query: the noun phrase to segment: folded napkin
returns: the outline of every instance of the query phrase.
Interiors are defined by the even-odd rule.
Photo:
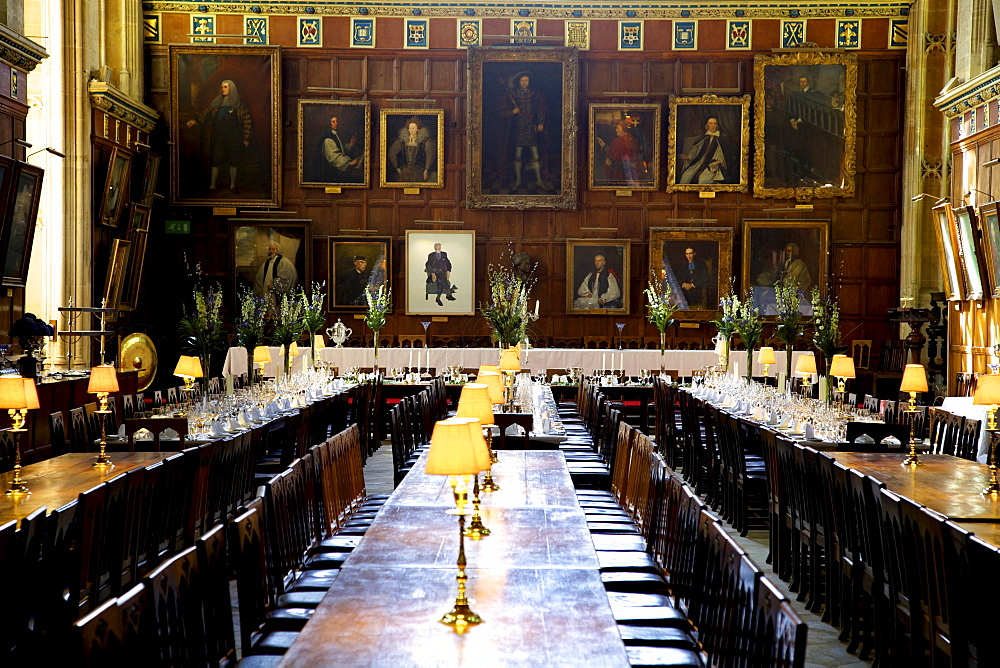
[[[807,439],[811,439],[815,438],[815,431],[813,425],[809,423],[806,423],[804,429],[804,437]]]
[[[281,409],[284,410],[289,410],[293,407],[292,406],[290,399],[286,397],[282,402],[281,405]]]
[[[265,415],[270,416],[276,415],[279,411],[279,407],[275,401],[270,401],[265,407]]]
[[[213,437],[220,437],[225,435],[225,430],[221,422],[217,419],[213,419],[210,425],[210,435]]]
[[[776,410],[772,409],[770,412],[769,424],[778,424],[779,422],[778,414]]]
[[[873,438],[867,434],[862,434],[857,437],[854,440],[855,443],[874,444],[875,442]]]
[[[247,427],[251,419],[249,415],[245,409],[239,412],[237,418],[238,424],[242,427]]]
[[[119,439],[124,440],[126,439],[125,427],[123,423],[119,428],[118,433],[118,435]]]
[[[233,432],[237,432],[241,430],[241,426],[238,420],[233,418],[229,418],[226,423],[226,430]]]

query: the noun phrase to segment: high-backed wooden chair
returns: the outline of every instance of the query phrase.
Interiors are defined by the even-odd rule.
[[[854,358],[855,369],[870,369],[870,364],[872,341],[863,339],[856,339],[851,341],[851,356]]]
[[[58,411],[50,414],[49,422],[50,430],[50,441],[54,452],[60,454],[67,452],[69,448],[68,447],[65,417],[63,411]]]
[[[606,336],[583,336],[584,344],[584,348],[589,349],[610,349],[612,346],[612,337]]]
[[[402,334],[398,336],[399,346],[402,348],[414,348],[418,347],[422,348],[426,348],[426,335],[422,334],[410,334],[404,335]]]
[[[553,348],[560,348],[564,349],[569,348],[581,348],[581,339],[578,337],[552,337],[549,342]]]

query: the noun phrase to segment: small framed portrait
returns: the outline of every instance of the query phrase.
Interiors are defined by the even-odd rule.
[[[364,188],[369,187],[370,102],[298,100],[299,184],[304,187],[325,187]]]
[[[42,187],[44,170],[39,167],[23,162],[18,162],[13,177],[12,182],[2,209],[3,216],[8,221],[0,238],[0,248],[4,249],[4,266],[2,276],[2,285],[8,287],[25,287],[35,232],[37,215]]]
[[[131,244],[130,240],[114,239],[111,246],[103,293],[104,307],[117,309],[119,305],[125,273],[128,265]]]
[[[573,209],[577,206],[576,127],[578,56],[575,48],[552,47],[507,46],[501,47],[468,47],[468,131],[467,188],[466,207],[471,208],[530,208]]]
[[[160,169],[161,157],[158,153],[150,152],[146,154],[143,169],[143,175],[137,202],[146,207],[152,207]]]
[[[754,197],[805,198],[851,197],[854,193],[856,118],[857,58],[852,54],[826,54],[814,52],[756,55],[754,66],[755,119],[754,128]]]
[[[171,202],[176,205],[276,207],[280,205],[281,167],[281,83],[280,46],[260,46],[170,45],[170,164]]]
[[[945,284],[946,300],[955,301],[964,299],[965,291],[965,284],[963,274],[960,268],[957,234],[951,205],[945,199],[932,208],[935,217],[935,231],[941,265],[945,278]]]
[[[131,310],[135,308],[138,300],[145,257],[145,252],[147,243],[151,208],[135,203],[130,203],[128,218],[128,240],[131,244],[128,266],[125,270],[119,303],[119,309]]]
[[[982,241],[983,251],[983,263],[986,267],[986,274],[988,278],[988,289],[986,294],[994,298],[1000,297],[1000,214],[997,209],[1000,202],[995,201],[981,206],[977,220]]]
[[[391,237],[330,237],[330,269],[329,310],[336,312],[362,312],[367,310],[366,292],[375,293],[380,286],[386,283],[392,271],[391,254]]]
[[[732,268],[733,229],[729,228],[692,227],[688,228],[650,228],[650,280],[660,280],[664,288],[669,288],[671,299],[678,309],[675,317],[681,320],[708,320],[717,313],[720,297],[728,291]]]
[[[744,220],[743,241],[743,285],[752,289],[755,305],[762,316],[777,316],[774,285],[795,286],[800,292],[800,314],[812,316],[810,291],[816,285],[824,296],[826,292],[826,279],[828,271],[828,235],[829,221],[823,220],[806,221]]]
[[[124,151],[119,148],[112,148],[99,206],[98,220],[101,224],[112,227],[117,227],[122,208],[126,199],[126,192],[132,157],[131,153]]]
[[[958,246],[958,250],[966,286],[965,298],[969,300],[978,300],[983,299],[986,293],[979,258],[983,256],[981,244],[974,230],[977,228],[975,210],[973,206],[961,206],[952,208]]]
[[[475,299],[475,232],[462,230],[440,231],[407,230],[405,243],[406,315],[474,315],[476,306]]]
[[[589,109],[589,170],[588,187],[592,190],[658,190],[659,183],[661,106],[657,104],[590,104]]]
[[[278,220],[240,219],[230,219],[236,295],[243,288],[249,288],[258,296],[266,299],[272,312],[277,307],[282,295],[296,293],[301,286],[308,286],[311,274],[310,220],[294,219]]]
[[[444,188],[444,111],[427,109],[383,109],[380,113],[380,187],[426,188]]]
[[[629,313],[629,301],[630,243],[615,243],[611,240],[597,239],[568,239],[567,244],[567,314],[580,314]]]
[[[667,191],[727,191],[746,192],[748,185],[748,162],[746,150],[750,142],[749,120],[750,96],[734,97],[719,97],[712,94],[698,97],[671,97],[669,104],[668,160]]]

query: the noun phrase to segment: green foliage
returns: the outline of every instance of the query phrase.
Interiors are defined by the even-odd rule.
[[[490,291],[490,300],[485,306],[480,304],[480,312],[493,332],[493,337],[505,347],[515,345],[524,339],[528,320],[528,296],[534,283],[533,279],[525,280],[516,275],[512,268],[491,266],[487,268],[487,280]]]
[[[303,304],[297,295],[282,294],[277,314],[274,319],[274,328],[271,336],[276,343],[286,346],[298,340],[304,328],[304,313]]]
[[[303,328],[311,334],[314,334],[324,327],[326,320],[326,310],[324,305],[326,300],[325,281],[320,282],[313,282],[311,288],[311,294],[307,295],[304,288],[300,288],[298,297],[303,311]]]
[[[391,289],[387,287],[387,283],[382,283],[374,294],[370,290],[366,290],[365,294],[368,305],[368,310],[365,316],[365,321],[368,326],[376,335],[376,348],[377,346],[377,333],[386,323],[388,313],[391,309]]]
[[[677,309],[677,305],[672,300],[671,287],[662,280],[658,281],[654,277],[648,283],[648,287],[644,290],[647,300],[647,318],[662,334],[672,322],[673,316]]]

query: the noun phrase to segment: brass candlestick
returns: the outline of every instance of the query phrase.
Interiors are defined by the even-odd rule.
[[[473,499],[473,512],[469,527],[465,529],[464,534],[474,540],[478,540],[491,534],[491,530],[484,525],[479,511],[480,503],[480,487],[478,477],[478,473],[474,476]]]
[[[30,494],[30,490],[24,483],[20,477],[21,465],[20,441],[21,433],[28,431],[22,427],[25,424],[27,409],[9,409],[8,412],[12,421],[12,426],[8,431],[14,435],[15,451],[15,457],[13,471],[13,478],[10,487],[6,492],[6,495],[25,495]]]
[[[491,467],[487,471],[482,484],[480,487],[480,492],[489,493],[499,491],[500,487],[493,480]],[[490,450],[491,464],[498,463],[498,459],[497,452],[492,449],[492,430],[488,427],[484,427],[483,432],[487,442],[487,446]]]
[[[919,439],[915,436],[913,425],[915,424],[917,411],[916,406],[916,392],[910,392],[910,398],[907,409],[903,412],[910,414],[911,418],[910,420],[911,428],[910,449],[909,453],[900,466],[921,466],[925,463],[920,460],[916,450],[916,446]]]
[[[997,405],[992,405],[987,408],[987,425],[986,430],[990,432],[989,441],[989,453],[988,458],[991,477],[990,481],[987,487],[982,490],[983,494],[992,496],[996,496],[1000,495],[1000,482],[997,477],[997,472],[998,468],[996,458],[994,433],[997,429],[996,419]]]
[[[467,513],[465,506],[467,502],[467,487],[464,483],[460,485],[453,475],[452,483],[457,509],[448,512],[459,515],[459,550],[457,562],[458,572],[456,578],[458,591],[453,608],[438,621],[443,624],[452,626],[457,633],[463,633],[468,627],[480,624],[484,621],[480,616],[471,610],[466,594],[466,583],[468,578],[465,569],[467,564],[464,547],[465,525],[464,517]]]
[[[99,416],[101,427],[101,435],[99,443],[99,454],[92,466],[97,467],[113,467],[112,462],[106,453],[106,417],[112,413],[108,408],[108,393],[101,392],[98,395],[100,403],[100,409],[94,412]]]

